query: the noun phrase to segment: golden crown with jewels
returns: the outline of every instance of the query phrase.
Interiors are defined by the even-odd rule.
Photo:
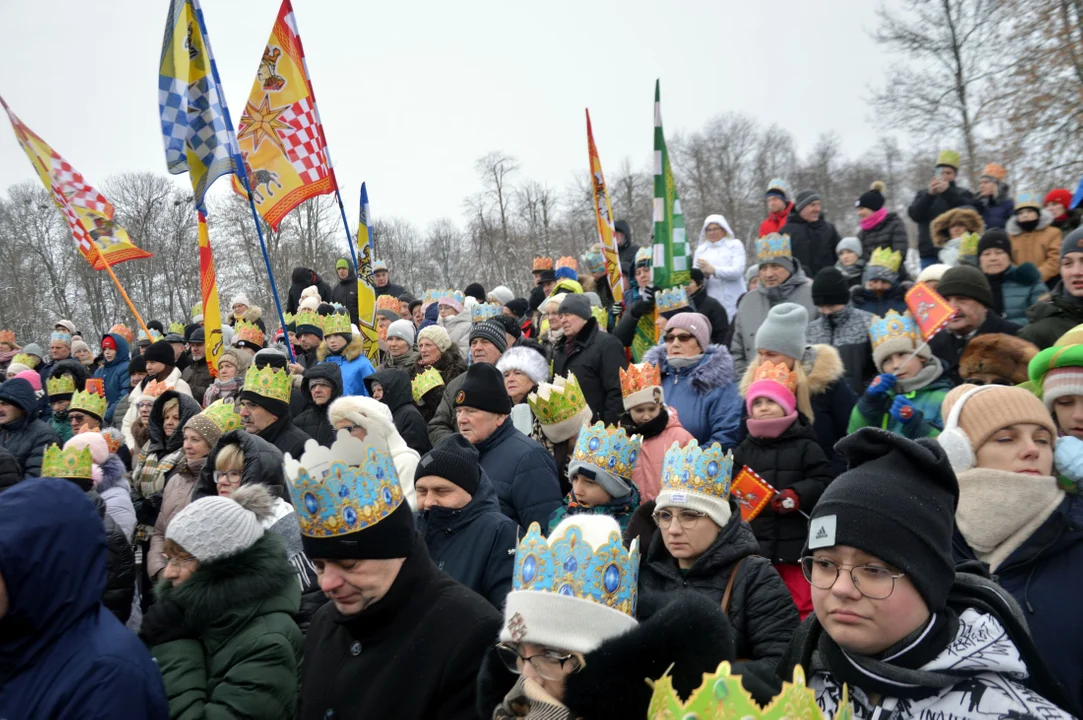
[[[41,476],[58,478],[92,480],[93,458],[89,447],[62,449],[58,444],[53,444],[45,450],[42,460]]]
[[[233,342],[235,345],[242,341],[262,348],[264,345],[264,333],[257,324],[243,320],[239,320],[235,323]]]
[[[569,373],[567,378],[556,376],[552,383],[542,383],[536,392],[532,393],[528,396],[528,402],[534,414],[542,425],[550,425],[570,419],[579,414],[587,405],[584,395],[574,374]]]
[[[892,272],[898,272],[902,262],[902,254],[898,251],[893,251],[885,247],[881,247],[874,250],[870,258],[868,265],[886,268]]]
[[[715,498],[728,503],[734,461],[732,452],[723,452],[721,445],[716,442],[702,449],[694,438],[683,449],[675,443],[665,452],[661,480],[661,492],[676,493],[692,493]]]
[[[321,325],[324,336],[335,334],[342,335],[352,338],[353,331],[351,325],[351,319],[349,313],[339,313],[335,312],[321,317]]]
[[[423,372],[414,377],[411,383],[412,395],[415,403],[421,403],[425,395],[434,389],[445,385],[444,377],[434,367],[430,367]]]
[[[107,399],[103,396],[90,390],[74,393],[69,407],[69,411],[79,411],[93,415],[101,421],[105,415],[107,407]]]
[[[46,384],[47,394],[51,397],[59,395],[72,395],[75,391],[75,381],[73,376],[66,374],[55,377],[51,377],[46,380]]]

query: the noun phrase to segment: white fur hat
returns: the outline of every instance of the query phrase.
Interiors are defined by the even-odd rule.
[[[303,290],[301,294],[302,299],[309,297],[315,297],[318,301],[322,301],[318,288],[314,285],[310,285]]]
[[[303,310],[317,311],[321,302],[318,295],[314,296],[309,296],[305,297],[299,302],[298,309]]]
[[[240,304],[247,306],[251,305],[247,296],[243,291],[234,296],[231,302],[231,307]]]
[[[548,377],[548,364],[544,356],[537,351],[527,347],[519,346],[513,346],[506,351],[496,363],[497,369],[503,373],[509,370],[517,370],[526,375],[537,385],[547,381]]]

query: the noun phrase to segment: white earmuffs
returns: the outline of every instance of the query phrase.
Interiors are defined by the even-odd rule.
[[[963,407],[970,398],[983,391],[998,386],[992,385],[984,385],[972,389],[963,394],[951,409],[943,430],[936,439],[944,450],[954,471],[958,473],[974,468],[976,462],[976,458],[969,438],[966,433],[959,425],[960,418]]]

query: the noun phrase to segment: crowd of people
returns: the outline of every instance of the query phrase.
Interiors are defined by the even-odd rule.
[[[122,322],[95,334],[59,318],[45,346],[0,330],[0,716],[0,717],[499,718],[646,718],[656,679],[687,699],[724,661],[756,703],[766,706],[800,665],[822,713],[859,717],[983,718],[1079,716],[1083,705],[1083,618],[1070,603],[1083,571],[1083,233],[1068,190],[1011,196],[1004,167],[987,165],[976,194],[957,184],[959,154],[945,150],[904,218],[888,210],[883,182],[853,200],[861,232],[844,238],[824,215],[820,193],[771,180],[753,260],[722,213],[705,218],[686,285],[654,287],[651,249],[635,246],[628,222],[614,223],[625,300],[615,303],[599,245],[576,257],[535,257],[528,294],[516,295],[528,272],[488,291],[479,284],[411,293],[374,262],[376,347],[359,330],[356,275],[350,258],[336,259],[332,283],[308,267],[292,271],[283,328],[239,292],[224,319],[225,351],[209,362],[201,305],[183,322],[149,322],[136,333]],[[905,297],[919,281],[936,290],[953,310],[945,328],[926,343]],[[767,491],[756,504],[735,485],[751,474]]]

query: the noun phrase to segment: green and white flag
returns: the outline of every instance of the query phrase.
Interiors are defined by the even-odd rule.
[[[654,228],[652,268],[652,282],[656,287],[665,288],[687,284],[692,261],[692,251],[688,242],[675,182],[666,147],[662,125],[660,105],[660,82],[656,80],[654,111],[654,195],[653,218]]]

